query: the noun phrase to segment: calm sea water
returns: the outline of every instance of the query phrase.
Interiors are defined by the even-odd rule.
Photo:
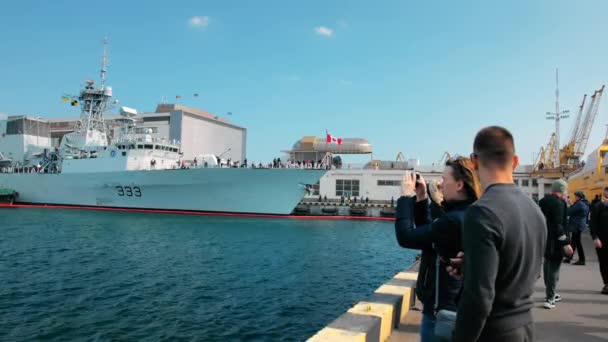
[[[392,222],[326,221],[202,217],[190,216],[37,209],[0,209],[0,340],[206,340],[305,340],[412,262],[414,254],[396,246]]]

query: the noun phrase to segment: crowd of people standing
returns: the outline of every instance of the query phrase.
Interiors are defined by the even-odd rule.
[[[518,165],[513,136],[504,127],[490,126],[479,131],[473,142],[473,153],[468,157],[451,158],[447,162],[440,182],[427,184],[422,176],[412,173],[405,175],[402,184],[402,196],[397,202],[395,229],[397,241],[402,247],[422,250],[416,293],[423,305],[423,316],[420,329],[421,341],[437,341],[443,338],[454,341],[534,341],[534,325],[531,312],[534,287],[542,272],[546,289],[545,308],[553,310],[562,298],[556,291],[561,263],[571,262],[576,251],[579,259],[573,265],[585,265],[586,261],[581,237],[589,224],[593,241],[597,252],[604,285],[600,292],[608,295],[608,186],[604,191],[602,199],[589,204],[583,192],[577,191],[569,199],[566,181],[558,180],[552,184],[552,191],[537,204],[514,183],[513,172]],[[445,323],[450,320],[453,325],[449,337],[445,335]]]

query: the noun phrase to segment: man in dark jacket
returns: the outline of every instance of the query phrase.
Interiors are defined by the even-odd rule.
[[[546,196],[539,201],[539,205],[546,219],[547,239],[544,257],[543,270],[543,276],[546,289],[546,299],[544,304],[544,308],[549,309],[555,308],[555,303],[561,301],[562,297],[555,292],[559,276],[560,269],[564,253],[570,257],[573,253],[566,234],[565,226],[567,222],[567,205],[565,201],[565,197],[567,192],[567,183],[560,178],[552,183],[552,194]]]
[[[608,186],[603,191],[602,201],[595,204],[592,208],[590,226],[591,234],[598,257],[602,279],[604,283],[604,286],[601,292],[603,294],[608,294]]]
[[[582,243],[581,242],[581,236],[587,227],[587,221],[589,213],[589,204],[584,193],[581,191],[575,191],[575,202],[567,209],[568,219],[568,227],[572,235],[571,244],[574,253],[578,252],[578,261],[573,265],[585,265],[585,255]],[[570,257],[566,257],[565,262],[570,262],[574,254]]]
[[[513,171],[518,166],[518,158],[515,154],[513,137],[509,131],[501,127],[493,126],[480,130],[475,137],[472,157],[477,169],[483,192],[482,197],[467,210],[464,220],[463,233],[464,260],[452,258],[452,267],[448,268],[453,276],[464,273],[464,285],[460,300],[453,338],[454,342],[496,341],[534,341],[534,328],[531,310],[533,303],[531,297],[541,269],[546,233],[544,218],[538,206],[514,184]],[[460,269],[461,262],[465,266]]]

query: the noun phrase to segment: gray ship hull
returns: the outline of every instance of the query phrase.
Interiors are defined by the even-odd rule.
[[[0,187],[12,188],[19,193],[16,203],[144,209],[180,210],[231,213],[248,213],[289,215],[305,194],[304,184],[315,184],[327,170],[294,169],[198,168],[191,169],[60,174],[10,173],[0,173]]]

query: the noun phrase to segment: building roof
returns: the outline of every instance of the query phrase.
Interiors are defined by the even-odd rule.
[[[292,150],[284,152],[290,153],[295,152],[323,152],[321,153],[329,152],[335,154],[368,154],[372,153],[372,146],[366,139],[356,138],[347,138],[341,139],[341,145],[334,142],[329,143],[323,138],[312,136],[305,136],[293,144]]]
[[[200,109],[185,106],[177,104],[158,104],[155,113],[165,113],[173,111],[180,110],[189,114],[206,118],[208,119],[220,121],[226,123],[230,123],[230,120],[227,119]]]

